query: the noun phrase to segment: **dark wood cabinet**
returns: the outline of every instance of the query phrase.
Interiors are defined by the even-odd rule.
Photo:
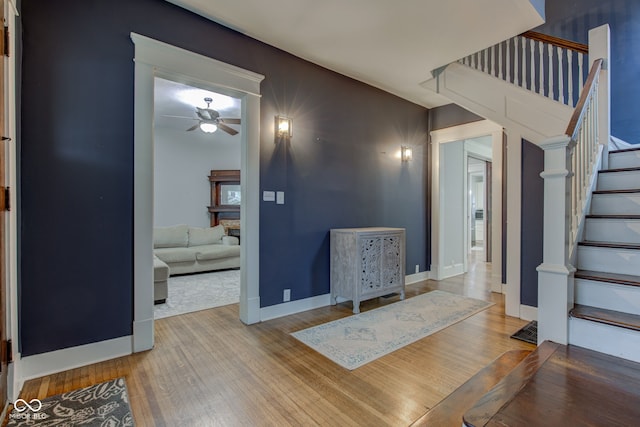
[[[211,170],[209,177],[211,192],[211,204],[208,208],[210,215],[210,227],[219,225],[221,220],[239,220],[240,216],[240,170]]]

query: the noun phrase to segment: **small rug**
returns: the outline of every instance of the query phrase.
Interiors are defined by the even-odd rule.
[[[36,425],[65,427],[78,426],[122,427],[135,426],[129,404],[126,386],[124,378],[119,378],[114,380],[49,397],[41,400],[33,399],[29,402],[19,399],[14,403],[14,407],[9,416],[8,426],[32,426]]]
[[[291,335],[328,358],[347,369],[352,370],[402,347],[441,330],[493,305],[492,303],[457,295],[442,291],[436,290],[424,294],[355,315],[292,333]]]
[[[224,270],[220,271],[171,277],[168,281],[168,297],[166,303],[154,305],[154,318],[159,319],[182,314],[231,304],[239,302],[240,294],[240,270]]]
[[[517,339],[523,341],[537,345],[537,321],[532,321],[526,325],[511,336],[511,338]]]

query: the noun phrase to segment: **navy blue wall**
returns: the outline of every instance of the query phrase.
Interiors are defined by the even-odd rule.
[[[21,351],[24,356],[130,335],[132,322],[133,111],[134,48],[129,36],[132,31],[263,74],[261,108],[261,189],[286,191],[286,205],[262,203],[260,217],[260,282],[261,306],[282,302],[282,289],[291,288],[293,300],[329,292],[328,230],[333,227],[360,226],[395,226],[407,228],[407,270],[412,273],[416,263],[425,271],[428,244],[427,240],[426,150],[427,110],[421,107],[292,56],[160,0],[29,0],[20,4],[23,36],[20,162],[20,315]],[[289,145],[276,145],[271,131],[275,114],[288,114],[294,119],[294,137]],[[404,165],[393,156],[404,145],[414,146],[414,161]]]
[[[522,173],[521,192],[522,196],[521,203],[521,269],[520,273],[521,287],[521,303],[528,306],[537,307],[538,297],[538,274],[536,268],[542,263],[543,255],[543,225],[544,203],[544,181],[540,175],[544,168],[544,151],[536,145],[522,139]]]
[[[630,143],[640,143],[640,122],[637,115],[640,110],[640,64],[640,1],[636,0],[555,0],[546,2],[546,14],[547,22],[534,30],[544,33],[587,44],[589,29],[608,23],[611,29],[611,53],[612,57],[611,70],[611,126],[612,134]]]

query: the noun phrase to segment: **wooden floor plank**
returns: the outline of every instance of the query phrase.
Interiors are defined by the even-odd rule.
[[[126,380],[136,426],[223,425],[280,426],[319,425],[355,426],[359,425],[394,426],[409,425],[497,357],[509,350],[532,350],[534,346],[508,337],[528,322],[504,315],[504,297],[490,292],[491,274],[488,264],[471,265],[469,274],[437,282],[427,281],[407,286],[407,298],[437,289],[494,302],[491,308],[352,371],[344,369],[290,336],[291,332],[352,315],[352,304],[346,302],[248,326],[239,321],[237,304],[155,321],[155,346],[153,350],[93,365],[88,372],[85,367],[28,381],[20,394],[24,399],[40,398],[123,376]],[[362,312],[398,301],[398,296],[365,301],[361,305]]]

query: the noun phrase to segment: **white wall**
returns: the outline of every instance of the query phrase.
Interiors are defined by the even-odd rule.
[[[240,169],[240,134],[232,137],[218,131],[213,134],[205,134],[198,130],[188,132],[162,128],[156,128],[154,137],[154,226],[164,226],[182,223],[200,227],[208,227],[210,223],[207,208],[210,204],[210,187],[208,176],[212,169]]]
[[[447,276],[462,273],[465,251],[465,225],[466,221],[465,206],[465,194],[466,164],[464,152],[464,141],[456,141],[441,145],[441,182],[443,183],[441,195],[441,204],[444,214],[442,219],[443,241],[443,274]]]

